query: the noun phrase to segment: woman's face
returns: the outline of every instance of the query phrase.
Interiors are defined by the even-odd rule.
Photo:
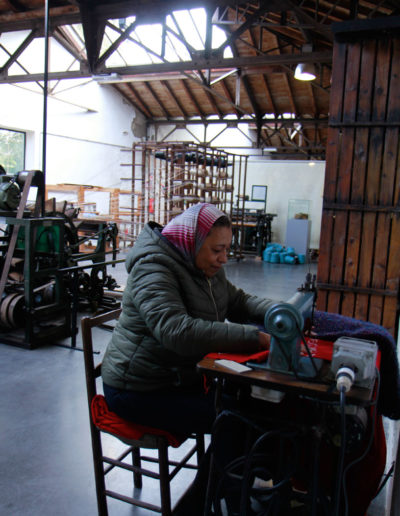
[[[231,228],[219,226],[212,228],[212,229],[206,238],[195,259],[195,265],[204,272],[207,277],[213,277],[227,261],[228,252],[231,246],[232,234]]]

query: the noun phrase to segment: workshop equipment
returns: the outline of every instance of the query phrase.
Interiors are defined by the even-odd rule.
[[[306,342],[303,338],[303,331],[311,328],[316,295],[315,282],[316,277],[308,273],[305,282],[287,302],[277,303],[270,307],[264,317],[265,331],[271,335],[271,342],[269,355],[267,361],[266,368],[273,371],[293,374],[300,377],[315,377],[322,364],[321,360],[312,358],[310,353],[307,357],[301,356],[301,344]]]
[[[358,385],[362,387],[371,388],[375,381],[376,377],[376,361],[378,353],[378,347],[376,342],[368,340],[351,337],[341,337],[334,342],[332,359],[331,364],[331,370],[336,379],[338,386],[338,390],[340,390],[339,386],[345,387],[345,392],[349,391],[353,384]]]
[[[80,210],[73,209],[66,212],[66,207],[60,212],[55,209],[43,213],[44,177],[42,171],[23,171],[13,176],[0,174],[0,227],[3,233],[0,237],[0,341],[32,349],[42,343],[49,342],[72,336],[74,345],[76,331],[76,312],[82,305],[97,309],[103,305],[116,309],[118,302],[115,297],[108,299],[103,289],[113,290],[118,284],[107,272],[107,255],[112,254],[114,265],[117,254],[117,226],[106,221],[77,219]],[[36,201],[29,209],[27,203],[30,186],[36,186]]]

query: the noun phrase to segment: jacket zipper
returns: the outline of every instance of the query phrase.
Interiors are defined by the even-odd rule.
[[[219,320],[219,316],[217,307],[214,296],[213,295],[211,283],[211,280],[208,278],[206,278],[209,286],[210,293],[214,306],[216,312],[217,320],[217,321]]]

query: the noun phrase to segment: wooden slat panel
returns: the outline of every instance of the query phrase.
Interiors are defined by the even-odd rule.
[[[380,121],[386,120],[391,108],[388,102],[390,81],[390,74],[392,59],[392,40],[384,39],[378,43],[378,56],[377,67],[379,71],[376,82],[376,106],[374,106],[374,120]],[[378,289],[385,287],[387,259],[391,221],[387,214],[378,213],[376,217],[376,236],[373,267],[372,269],[371,286]],[[379,204],[386,205],[390,205],[392,201],[392,190],[394,170],[389,168],[385,167],[385,157],[387,152],[395,152],[398,144],[394,141],[394,147],[388,136],[393,129],[381,128],[381,142],[379,146],[379,164],[381,168],[377,168],[375,175],[379,181],[376,195]],[[372,295],[370,301],[370,305],[368,319],[372,322],[380,324],[383,310],[383,297]]]
[[[357,110],[358,87],[360,76],[360,68],[361,44],[350,46],[347,53],[345,81],[345,89],[343,101],[343,114],[342,119],[344,123],[354,122]],[[340,203],[348,203],[350,199],[352,172],[355,129],[346,126],[342,131],[342,144],[340,150],[338,177],[336,195],[336,201]],[[346,259],[346,243],[347,227],[349,216],[348,211],[338,211],[335,216],[335,225],[332,243],[332,251],[334,258],[331,270],[330,281],[335,284],[340,284],[343,282],[344,270],[344,266]],[[331,292],[329,296],[328,305],[328,311],[336,313],[341,312],[341,302],[343,294],[339,292]]]
[[[343,314],[383,325],[395,335],[397,322],[400,268],[400,218],[395,209],[399,202],[400,176],[400,146],[399,142],[400,102],[400,39],[382,31],[378,38],[371,34],[361,33],[358,41],[354,36],[344,43],[345,38],[335,42],[334,64],[329,135],[318,273],[318,284],[327,285],[319,290],[317,305],[319,309]],[[393,290],[394,296],[386,295]]]
[[[347,54],[347,44],[335,44],[333,52],[332,83],[336,85],[331,91],[330,106],[331,120],[336,121],[341,121],[342,117],[342,101],[344,92],[345,78],[345,69],[343,65]],[[328,128],[328,135],[326,155],[327,155],[324,191],[324,202],[335,202],[336,198],[336,190],[339,161],[339,151],[341,147],[341,134],[339,130],[335,128]],[[331,238],[334,230],[335,222],[334,214],[328,210],[324,210],[322,215],[320,245],[320,252],[319,263],[323,263],[324,267],[318,269],[318,273],[319,281],[323,283],[329,283],[332,254]],[[320,310],[327,310],[328,302],[328,293],[321,290],[318,294],[318,300],[317,305]]]
[[[387,139],[388,145],[385,151],[384,166],[384,176],[382,181],[386,192],[393,194],[391,201],[393,206],[399,206],[400,197],[400,151],[399,138],[400,140],[399,128],[387,129]],[[391,230],[388,248],[388,260],[386,272],[386,288],[392,290],[399,292],[400,274],[400,222],[398,214],[391,217]],[[390,75],[390,85],[388,105],[388,121],[398,121],[400,118],[400,39],[394,39],[393,46],[392,65]],[[397,311],[398,307],[396,299],[391,299],[386,298],[383,305],[382,324],[386,327],[394,334],[397,328]]]
[[[370,121],[370,101],[373,85],[375,65],[375,54],[376,46],[374,41],[369,41],[363,48],[360,66],[359,91],[357,106],[357,121]],[[369,130],[366,128],[359,128],[355,134],[354,157],[352,175],[351,197],[350,202],[354,204],[363,205],[366,179],[366,171],[369,135]],[[361,235],[363,216],[362,212],[358,212],[354,211],[349,213],[349,219],[347,241],[347,251],[345,267],[344,283],[349,286],[358,285],[358,281]],[[354,317],[355,313],[356,295],[350,292],[343,295],[342,311]]]

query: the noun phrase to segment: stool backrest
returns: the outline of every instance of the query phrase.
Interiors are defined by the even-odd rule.
[[[92,328],[101,326],[113,320],[117,320],[121,313],[122,309],[121,308],[98,315],[85,317],[81,319],[82,338],[83,350],[84,354],[85,370],[87,391],[89,407],[93,398],[97,393],[96,380],[101,374],[101,364],[98,364],[95,368],[93,354],[93,347]]]

